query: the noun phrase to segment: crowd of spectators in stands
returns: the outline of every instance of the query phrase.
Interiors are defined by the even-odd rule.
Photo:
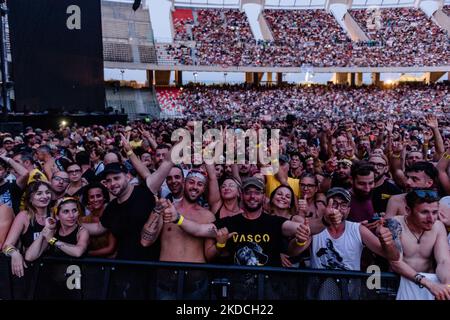
[[[279,87],[260,87],[249,91],[244,85],[205,86],[189,85],[180,90],[178,95],[172,97],[171,104],[184,111],[184,115],[190,119],[202,119],[206,117],[222,118],[226,119],[235,114],[249,118],[270,115],[274,117],[292,114],[317,121],[316,117],[325,116],[356,116],[368,118],[373,117],[379,117],[381,113],[392,116],[413,117],[418,115],[425,110],[439,115],[443,115],[450,102],[448,84],[439,84],[427,86],[405,84],[387,90],[373,86],[367,86],[351,88],[338,85],[286,85]],[[272,112],[277,109],[277,113]]]
[[[245,15],[237,10],[198,10],[198,20],[192,29],[192,40],[196,42],[196,52],[192,61],[185,57],[182,63],[187,64],[231,66],[264,66],[293,67],[307,64],[319,67],[344,67],[433,66],[447,64],[450,59],[448,34],[424,14],[419,8],[390,8],[380,10],[380,19],[374,21],[371,17],[373,11],[361,10],[351,10],[346,14],[351,14],[368,37],[369,41],[352,41],[347,33],[341,27],[331,13],[320,10],[266,10],[262,13],[271,29],[274,40],[255,40]],[[175,41],[180,37],[185,38],[185,31],[177,25],[175,30],[183,30],[180,36],[175,35]],[[174,58],[179,59],[187,54],[176,51]]]

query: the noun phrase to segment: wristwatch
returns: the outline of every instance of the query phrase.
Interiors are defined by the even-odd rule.
[[[418,288],[422,288],[424,287],[421,283],[422,279],[426,278],[425,277],[424,275],[418,273],[418,274],[415,275],[415,281],[414,279],[415,284],[416,284],[420,287]]]

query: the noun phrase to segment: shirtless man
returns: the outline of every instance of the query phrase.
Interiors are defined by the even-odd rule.
[[[193,236],[185,232],[180,228],[173,224],[164,224],[161,233],[161,244],[160,261],[171,262],[179,262],[206,263],[205,253],[205,239]],[[207,181],[205,176],[201,173],[196,171],[192,171],[185,177],[184,191],[184,195],[181,201],[174,204],[177,211],[181,213],[184,217],[201,224],[205,224],[214,222],[215,218],[213,214],[198,204],[198,200],[205,190]],[[158,279],[163,280],[158,282],[158,299],[175,299],[176,295],[177,277],[172,273],[161,269],[158,273]],[[202,272],[191,272],[186,279],[187,287],[191,285],[193,289],[188,295],[190,299],[201,299],[206,292],[207,284],[204,280],[207,279]],[[152,232],[151,216],[148,221],[144,226],[141,236],[141,244],[144,246],[150,246],[153,242],[148,239],[147,235]],[[163,199],[160,200],[162,207],[167,207],[171,205],[170,200]]]
[[[450,196],[442,197],[439,203],[439,220],[445,225],[448,236],[449,247],[450,245]],[[449,249],[450,251],[450,246]]]
[[[435,185],[438,175],[437,169],[434,166],[434,165],[428,162],[421,161],[415,163],[411,166],[406,169],[407,185],[408,191],[416,189],[432,189]],[[407,211],[406,206],[406,193],[402,193],[404,194],[395,195],[390,198],[387,206],[386,213],[386,218],[391,218],[397,215],[406,215]]]
[[[446,231],[442,222],[438,221],[439,205],[439,199],[436,191],[424,190],[415,190],[410,192],[406,195],[406,199],[408,215],[393,217],[400,223],[402,231],[399,236],[402,249],[402,255],[398,261],[391,261],[392,269],[401,276],[401,280],[397,295],[397,300],[431,300],[435,298],[439,300],[450,300],[450,254]],[[436,266],[435,270],[433,266],[435,260]]]

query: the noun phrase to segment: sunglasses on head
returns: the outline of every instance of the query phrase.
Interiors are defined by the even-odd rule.
[[[439,200],[439,197],[437,192],[432,190],[414,190],[415,195],[420,198],[423,199],[427,198],[433,200]]]

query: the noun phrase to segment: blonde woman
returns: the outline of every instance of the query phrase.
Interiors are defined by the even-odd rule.
[[[16,216],[6,238],[3,247],[3,251],[6,255],[11,257],[11,266],[13,275],[20,277],[24,276],[24,268],[27,267],[22,254],[33,242],[40,234],[45,225],[46,218],[50,216],[50,203],[52,194],[50,185],[46,182],[42,181],[35,181],[28,186],[24,196],[25,209]]]

